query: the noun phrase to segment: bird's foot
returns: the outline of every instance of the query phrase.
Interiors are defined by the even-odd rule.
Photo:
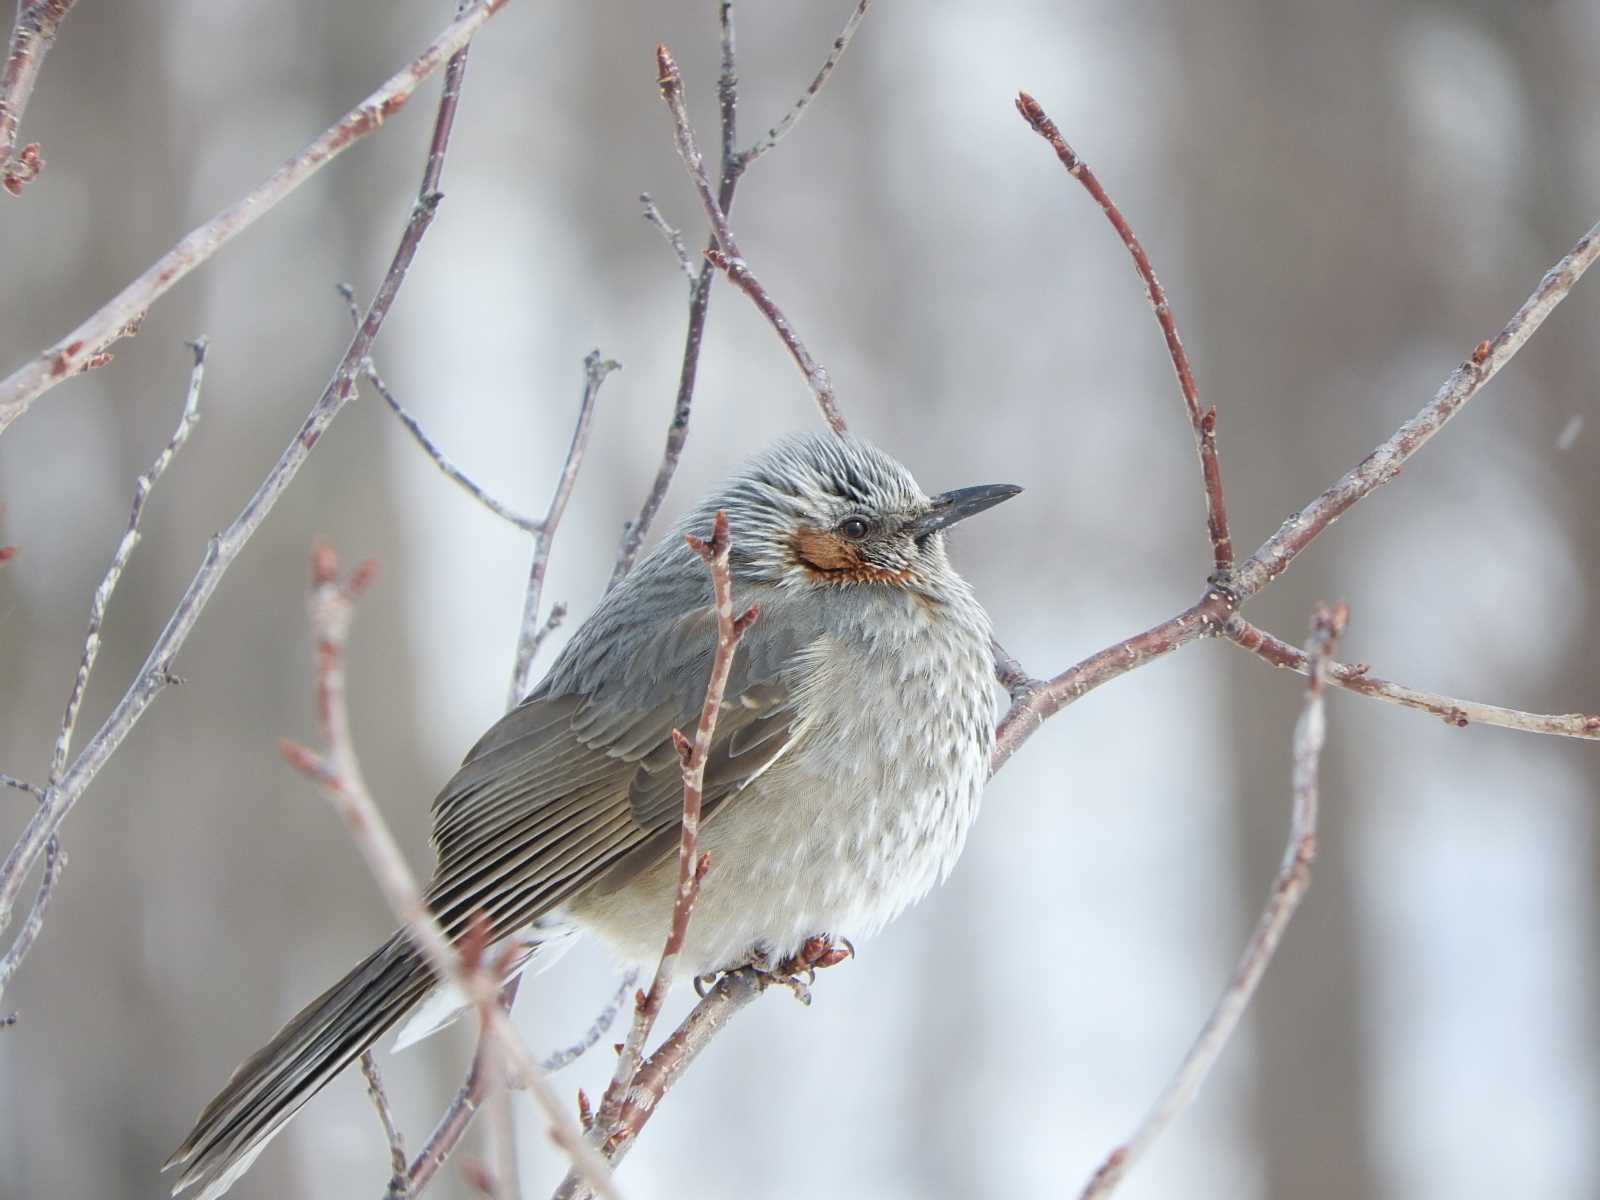
[[[751,959],[751,967],[767,978],[768,984],[777,984],[788,988],[800,1002],[809,1006],[811,1001],[810,986],[814,982],[817,970],[833,966],[855,955],[853,944],[846,938],[835,939],[830,935],[823,934],[808,938],[793,955],[774,964],[769,951],[759,947]]]

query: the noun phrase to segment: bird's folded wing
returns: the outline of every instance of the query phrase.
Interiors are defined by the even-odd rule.
[[[439,859],[428,902],[449,932],[458,934],[475,911],[486,914],[496,934],[508,932],[555,907],[590,883],[612,891],[672,850],[681,828],[682,781],[672,735],[674,728],[693,737],[707,678],[716,622],[708,609],[679,618],[644,657],[629,688],[606,688],[604,696],[537,692],[485,734],[435,801],[433,841]],[[707,761],[702,812],[708,821],[779,757],[795,735],[797,720],[793,689],[796,637],[771,628],[759,639],[759,622],[741,644]],[[662,662],[662,647],[676,641],[694,658],[681,672]]]

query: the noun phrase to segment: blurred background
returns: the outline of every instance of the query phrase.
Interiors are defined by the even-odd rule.
[[[1026,485],[1025,497],[958,535],[953,551],[1012,651],[1046,675],[1189,604],[1209,568],[1193,449],[1159,335],[1121,245],[1010,104],[1018,87],[1034,92],[1126,209],[1169,289],[1206,401],[1217,404],[1234,537],[1244,553],[1420,407],[1600,213],[1600,6],[1587,2],[1094,1],[877,6],[830,85],[788,140],[747,174],[732,219],[745,252],[833,375],[852,427],[901,456],[929,490],[1001,479]],[[1166,1082],[1230,972],[1281,856],[1298,681],[1221,644],[1202,644],[1100,690],[1043,728],[996,780],[952,881],[819,983],[810,1011],[775,993],[738,1018],[672,1095],[621,1176],[629,1197],[949,1197],[1071,1194]],[[393,925],[336,817],[278,758],[278,737],[314,738],[303,589],[314,535],[383,565],[352,636],[353,719],[369,779],[420,871],[431,795],[503,702],[528,563],[526,541],[445,482],[370,393],[344,413],[226,580],[176,665],[187,684],[164,694],[64,826],[70,862],[41,938],[5,1000],[21,1020],[0,1037],[0,1197],[160,1197],[159,1166],[236,1063]],[[1127,1197],[1587,1197],[1600,1193],[1600,749],[1580,742],[1469,728],[1334,693],[1316,879],[1246,1025],[1199,1100],[1125,1184]],[[655,89],[654,43],[673,46],[704,141],[715,142],[716,4],[512,3],[474,45],[438,218],[376,350],[383,373],[443,447],[507,503],[541,511],[565,453],[588,349],[618,359],[545,590],[580,617],[595,603],[660,454],[683,348],[685,281],[635,199],[647,188],[695,247],[705,232]],[[22,551],[0,574],[0,770],[42,779],[93,590],[123,529],[133,482],[171,433],[188,375],[187,337],[212,339],[201,426],[150,502],[143,543],[115,601],[79,744],[109,711],[198,564],[205,538],[235,515],[326,382],[349,334],[337,280],[371,295],[409,210],[434,110],[435,80],[382,133],[351,150],[158,304],[112,365],[54,390],[0,440],[0,539]],[[49,167],[0,218],[7,290],[0,370],[40,350],[410,59],[449,19],[447,0],[81,3],[67,20],[21,127]],[[1248,612],[1295,643],[1316,599],[1351,602],[1344,657],[1420,687],[1547,712],[1600,708],[1593,629],[1600,618],[1600,439],[1594,366],[1600,282],[1587,280],[1489,390],[1390,486],[1334,529]],[[688,448],[661,524],[775,436],[819,424],[808,388],[752,306],[717,282]],[[355,1071],[321,1094],[234,1191],[239,1197],[381,1195],[387,1152]],[[740,7],[741,140],[774,124],[808,83],[852,5],[836,0]],[[516,1018],[536,1048],[571,1042],[615,989],[605,950],[586,945],[523,990]],[[471,1038],[459,1029],[381,1063],[414,1148],[464,1074]],[[525,1189],[545,1195],[562,1171],[526,1100],[518,1103]],[[612,1058],[600,1050],[558,1079],[597,1094]],[[0,832],[9,846],[30,807],[0,795]],[[453,1167],[432,1194],[470,1194]]]

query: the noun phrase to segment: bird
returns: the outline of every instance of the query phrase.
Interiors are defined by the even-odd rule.
[[[751,963],[782,963],[815,938],[870,937],[949,874],[962,851],[988,775],[995,714],[992,633],[987,612],[947,557],[946,530],[1022,491],[1012,484],[968,487],[928,496],[899,461],[858,436],[828,431],[782,439],[709,494],[603,598],[529,695],[481,736],[433,802],[431,842],[438,861],[425,900],[450,938],[486,926],[493,942],[557,914],[603,941],[623,962],[650,963],[660,954],[676,892],[683,786],[673,731],[692,734],[705,698],[718,631],[710,574],[685,540],[727,514],[734,610],[759,609],[735,654],[705,768],[700,848],[711,856],[679,960],[678,975],[700,977]],[[216,1200],[309,1099],[421,1001],[435,983],[427,963],[402,930],[296,1015],[230,1078],[163,1169],[178,1169],[173,1193]]]

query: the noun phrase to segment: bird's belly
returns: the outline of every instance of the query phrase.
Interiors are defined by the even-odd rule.
[[[988,750],[975,744],[941,760],[956,770],[908,770],[896,762],[853,763],[801,750],[787,756],[703,826],[699,845],[712,856],[690,924],[678,974],[702,974],[747,962],[757,949],[778,960],[793,954],[808,937],[824,933],[856,939],[868,937],[925,894],[954,866],[976,811]],[[679,872],[674,853],[609,896],[581,895],[568,906],[572,916],[630,962],[651,963],[662,953]]]

